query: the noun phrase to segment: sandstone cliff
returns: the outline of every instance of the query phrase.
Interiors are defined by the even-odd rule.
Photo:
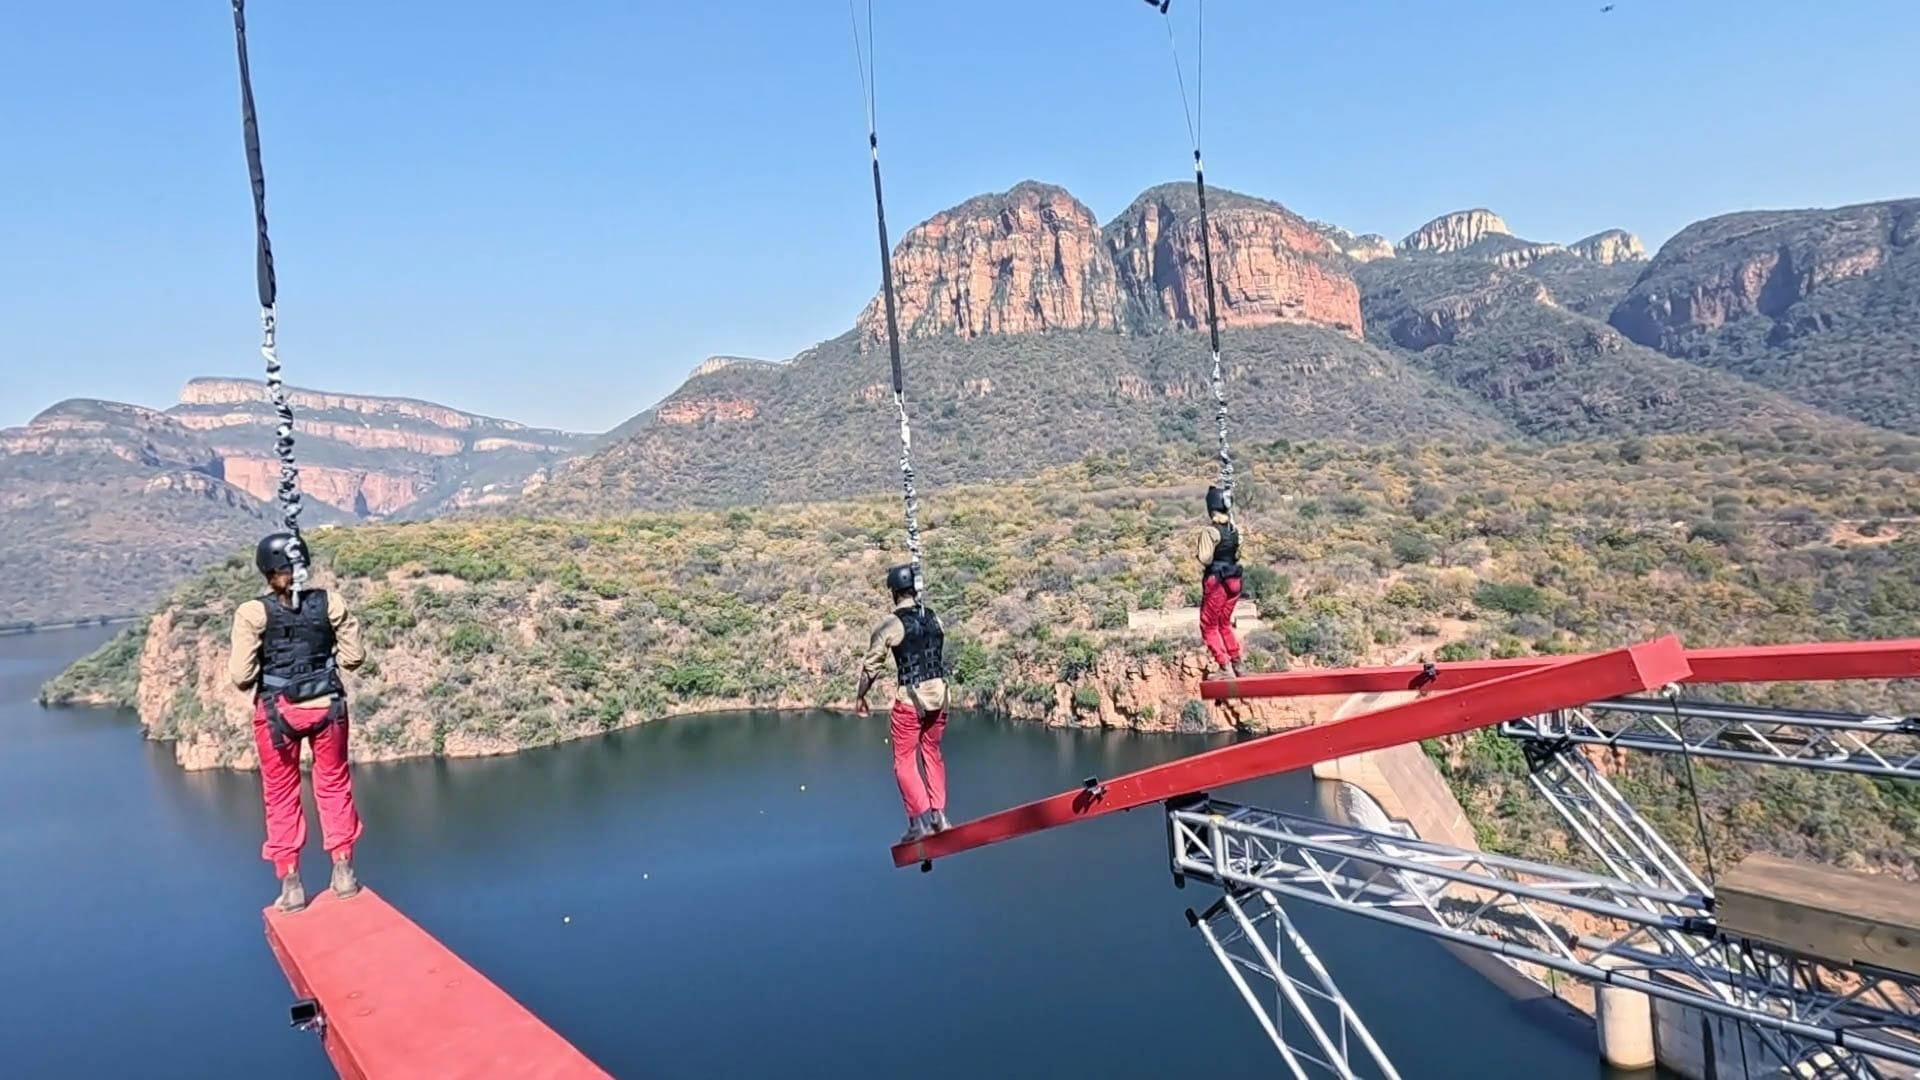
[[[37,415],[25,427],[0,430],[0,455],[37,455],[52,458],[105,454],[134,465],[185,469],[218,474],[218,457],[206,442],[175,420],[162,413],[136,405],[85,399],[73,399],[56,404]]]
[[[1920,433],[1920,319],[1920,198],[1820,210],[1764,211],[1726,215],[1689,226],[1664,245],[1611,316],[1612,324],[1637,342],[1772,388],[1821,408],[1899,432]]]
[[[1377,259],[1395,257],[1395,248],[1387,238],[1379,234],[1357,235],[1339,226],[1319,221],[1312,221],[1308,224],[1336,250],[1357,262],[1367,262]]]
[[[1629,296],[1617,308],[1611,321],[1635,341],[1670,351],[1683,350],[1690,335],[1718,330],[1729,323],[1754,316],[1780,318],[1795,304],[1821,290],[1874,274],[1911,249],[1920,230],[1920,199],[1849,207],[1828,211],[1762,211],[1727,215],[1692,224],[1663,246]]]
[[[1112,258],[1092,211],[1059,187],[1027,181],[1002,194],[978,196],[909,230],[893,251],[898,324],[904,337],[1033,333],[1063,330],[1119,330],[1120,294]],[[876,295],[858,321],[868,338],[883,339],[886,330],[883,297]]]
[[[1511,236],[1511,230],[1500,216],[1483,207],[1447,213],[1435,218],[1405,237],[1398,246],[1401,251],[1434,254],[1446,254],[1464,249],[1490,235]]]
[[[195,433],[154,410],[113,402],[73,400],[49,408],[24,427],[0,431],[0,622],[55,620],[136,612],[199,567],[249,542],[268,521],[266,510],[254,498],[220,478],[219,456]]]
[[[1489,210],[1482,208],[1442,214],[1407,236],[1398,247],[1401,253],[1432,256],[1454,256],[1493,263],[1511,269],[1521,269],[1563,253],[1604,266],[1645,258],[1645,252],[1638,238],[1625,230],[1613,229],[1594,234],[1570,245],[1526,240],[1514,236],[1503,218]]]
[[[1336,259],[1335,247],[1308,222],[1277,204],[1218,189],[1210,190],[1208,211],[1220,322],[1223,327],[1258,327],[1285,323],[1319,325],[1359,338],[1362,326],[1358,285]],[[1137,330],[1171,326],[1192,329],[1206,326],[1206,289],[1196,196],[1191,185],[1171,184],[1152,188],[1106,227]]]
[[[1610,229],[1589,236],[1569,245],[1568,250],[1580,257],[1606,266],[1619,262],[1641,260],[1646,258],[1646,252],[1639,238],[1632,233],[1619,229]]]
[[[475,500],[477,487],[490,487],[493,495],[503,499],[536,469],[586,447],[586,437],[473,414],[425,401],[290,388],[303,489],[315,501],[355,517],[423,516]],[[264,383],[243,379],[205,378],[189,381],[169,415],[180,424],[205,434],[220,458],[222,475],[259,499],[271,499],[277,487],[278,465],[270,452],[277,422]]]

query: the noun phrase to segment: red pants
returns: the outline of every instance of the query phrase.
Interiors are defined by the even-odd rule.
[[[313,792],[320,817],[324,847],[331,855],[351,855],[352,846],[362,833],[362,824],[354,805],[347,753],[348,729],[346,716],[316,732],[290,741],[284,748],[273,747],[266,716],[265,699],[256,700],[252,729],[260,766],[266,833],[261,856],[273,864],[277,876],[283,877],[295,868],[306,839],[306,822],[301,799],[300,742],[309,740],[313,747]],[[303,731],[320,722],[327,712],[327,707],[298,707],[282,703],[280,712],[290,726]]]
[[[917,816],[933,809],[944,809],[946,805],[946,776],[940,743],[946,726],[945,709],[928,715],[923,722],[916,707],[912,703],[895,700],[890,715],[894,770],[907,815]]]
[[[1202,639],[1216,665],[1223,667],[1229,662],[1238,663],[1241,658],[1241,647],[1233,626],[1233,613],[1242,589],[1242,580],[1237,578],[1222,580],[1210,574],[1204,580],[1199,616]]]

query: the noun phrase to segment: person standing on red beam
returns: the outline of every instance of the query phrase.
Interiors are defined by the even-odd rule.
[[[951,827],[946,815],[946,775],[941,743],[946,728],[948,697],[944,659],[944,630],[938,616],[918,598],[913,566],[901,565],[889,570],[886,581],[894,609],[872,632],[856,696],[855,715],[869,716],[867,695],[892,658],[897,685],[890,716],[894,768],[909,826],[900,843],[911,843]]]
[[[1201,636],[1216,668],[1214,676],[1238,677],[1241,658],[1241,647],[1233,626],[1234,610],[1242,591],[1242,571],[1239,561],[1240,539],[1230,514],[1227,494],[1215,485],[1207,490],[1205,502],[1210,522],[1197,533],[1192,551],[1202,570],[1202,595],[1199,613]]]
[[[323,844],[332,857],[331,889],[343,899],[360,891],[351,861],[353,846],[363,831],[353,798],[348,756],[348,720],[345,690],[339,672],[357,669],[366,658],[358,624],[342,601],[325,590],[308,590],[295,598],[291,593],[293,565],[287,549],[299,541],[289,533],[276,533],[259,541],[255,563],[269,586],[262,596],[238,605],[232,625],[229,673],[237,688],[255,690],[253,734],[260,765],[266,834],[261,856],[272,864],[282,887],[274,906],[284,912],[300,911],[307,903],[298,863],[307,835],[301,797],[301,743],[312,745],[314,798],[320,815]]]

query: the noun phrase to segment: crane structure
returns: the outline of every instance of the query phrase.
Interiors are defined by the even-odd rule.
[[[1278,673],[1203,683],[1207,699],[1399,693],[1413,698],[1312,727],[1269,735],[1081,787],[979,819],[893,851],[896,866],[919,864],[1104,814],[1161,804],[1174,882],[1214,887],[1220,895],[1187,915],[1293,1076],[1398,1077],[1399,1072],[1286,911],[1286,903],[1310,903],[1486,952],[1530,974],[1551,972],[1686,1007],[1732,1026],[1746,1074],[1876,1078],[1920,1076],[1920,946],[1878,924],[1862,932],[1859,948],[1824,948],[1751,914],[1728,915],[1713,887],[1610,781],[1589,755],[1639,750],[1736,763],[1845,772],[1890,782],[1920,779],[1920,719],[1720,703],[1694,696],[1703,685],[1920,678],[1920,639],[1687,650],[1672,637],[1590,655]],[[1562,867],[1216,799],[1211,789],[1363,752],[1488,728],[1521,743],[1533,788],[1567,824],[1591,868]],[[1883,906],[1909,927],[1920,903],[1891,883]]]

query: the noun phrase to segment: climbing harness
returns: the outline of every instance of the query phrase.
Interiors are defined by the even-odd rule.
[[[287,548],[292,565],[291,596],[296,603],[308,580],[309,562],[298,519],[303,508],[294,456],[294,417],[281,373],[276,344],[276,315],[277,285],[265,206],[265,183],[246,39],[245,0],[231,0],[240,79],[245,151],[250,179],[256,229],[256,269],[258,298],[261,309],[262,341],[260,348],[265,361],[266,384],[278,418],[274,449],[281,465],[277,497],[286,531],[294,538]]]
[[[1175,29],[1169,11],[1171,0],[1145,0],[1149,5],[1157,8],[1163,17],[1192,149],[1211,357],[1211,386],[1216,406],[1215,416],[1218,444],[1219,486],[1225,494],[1229,519],[1234,521],[1233,498],[1235,474],[1228,436],[1228,409],[1222,360],[1215,278],[1212,257],[1201,141],[1204,101],[1204,0],[1196,0],[1198,25],[1195,94],[1190,105]]]
[[[864,43],[853,0],[847,0],[866,113],[882,277],[882,288],[891,368],[894,403],[897,411],[900,446],[899,466],[903,496],[908,551],[917,605],[924,593],[917,497],[911,454],[911,431],[904,386],[904,377],[897,318],[896,296],[891,266],[891,250],[885,214],[875,112],[875,80],[871,0],[867,4]]]

